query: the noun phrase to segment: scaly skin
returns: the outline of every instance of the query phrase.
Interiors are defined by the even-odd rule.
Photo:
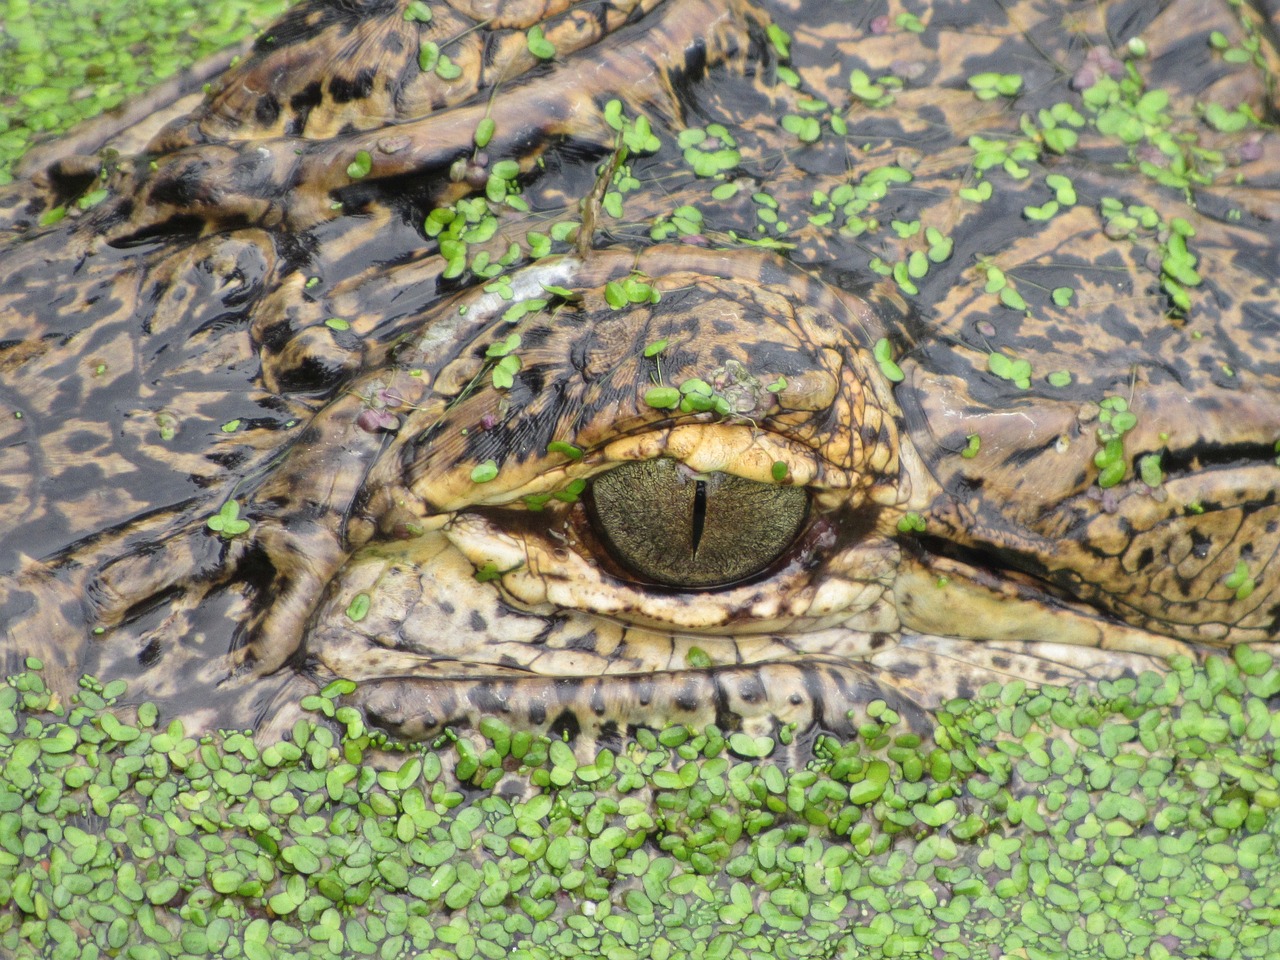
[[[1277,56],[1256,14],[1223,5],[1114,3],[1075,12],[1056,3],[936,3],[921,17],[851,18],[846,7],[702,0],[677,3],[503,5],[500,13],[441,2],[425,25],[396,5],[295,7],[191,114],[174,118],[138,157],[54,157],[0,197],[0,400],[10,411],[0,443],[0,611],[8,669],[35,653],[64,691],[82,671],[131,679],[133,691],[203,725],[287,726],[286,700],[339,675],[363,681],[356,699],[377,722],[410,737],[497,711],[528,725],[571,732],[668,721],[845,726],[847,711],[886,697],[910,720],[993,677],[1061,681],[1146,665],[1145,655],[1277,638],[1279,327],[1280,144],[1265,122],[1274,118]],[[592,476],[663,455],[696,476],[719,472],[808,490],[808,517],[795,542],[748,580],[702,591],[655,586],[611,556],[588,509]],[[680,412],[647,402],[650,388],[698,378],[725,400],[724,412]],[[1119,397],[1133,417],[1110,475],[1096,462]],[[1249,64],[1232,65],[1206,43],[1210,30],[1261,44]],[[658,147],[635,133],[625,157],[611,98],[650,121]],[[488,174],[499,160],[514,160],[518,183],[491,194],[492,230],[479,219]],[[987,100],[976,97],[969,78],[1017,72],[1020,84]],[[647,283],[660,299],[611,306],[606,284]],[[429,212],[475,213],[461,262],[457,236]],[[220,536],[206,522],[232,500],[249,529]],[[739,152],[720,174],[695,175],[692,162],[730,146]],[[1247,110],[1241,130],[1216,130],[1207,104]],[[460,71],[422,70],[422,44],[436,43]],[[50,211],[102,186],[106,196],[48,225]],[[539,23],[557,53],[540,62],[525,32]],[[95,137],[130,148],[138,131],[97,125]],[[493,369],[504,352],[520,360],[502,384]],[[504,261],[496,285],[476,255]]]

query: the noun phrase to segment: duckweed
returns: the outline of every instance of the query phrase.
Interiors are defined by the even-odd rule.
[[[1231,574],[1224,579],[1224,584],[1230,589],[1235,591],[1236,600],[1245,600],[1252,594],[1256,586],[1255,580],[1250,574],[1246,561],[1239,561]]]
[[[6,110],[0,121],[0,184],[11,182],[13,165],[37,138],[57,133],[139,95],[146,87],[179,74],[191,62],[245,38],[280,15],[288,5],[280,0],[232,0],[210,11],[188,4],[151,3],[142,16],[133,0],[108,0],[92,3],[68,0],[51,16],[46,6],[12,1],[3,11],[4,30],[0,40],[0,91],[4,91]]]
[[[356,594],[352,599],[345,612],[346,616],[354,622],[358,622],[364,619],[367,615],[371,607],[371,597],[366,593],[361,592]]]
[[[901,532],[924,532],[926,528],[926,520],[916,512],[909,512],[897,521],[897,529]]]
[[[1099,468],[1098,485],[1104,489],[1114,486],[1124,479],[1128,469],[1123,436],[1137,424],[1137,418],[1129,409],[1128,403],[1123,397],[1109,396],[1101,402],[1098,417],[1100,425],[1097,432],[1101,447],[1094,456],[1095,465]]]
[[[582,458],[584,454],[583,450],[575,445],[564,441],[552,441],[546,445],[547,452],[553,454],[559,454],[564,456],[571,460],[578,460]]]
[[[986,72],[969,77],[967,83],[974,92],[976,97],[981,100],[994,100],[997,96],[1014,97],[1021,91],[1023,84],[1023,78],[1016,74],[1000,74],[992,72]]]
[[[882,375],[888,380],[895,383],[900,382],[905,378],[901,369],[892,357],[892,348],[887,338],[880,338],[874,345],[873,354]]]
[[[361,150],[356,153],[355,157],[348,166],[346,170],[348,176],[354,179],[360,179],[366,176],[371,172],[372,166],[372,159],[368,151]]]
[[[1000,378],[1011,382],[1021,389],[1029,389],[1032,370],[1030,363],[1024,359],[1013,359],[1002,353],[994,352],[988,356],[988,371]],[[1005,290],[1012,290],[1006,286]]]
[[[1279,670],[1268,655],[1241,647],[1232,657],[1075,688],[994,685],[940,710],[927,738],[897,729],[898,717],[880,702],[850,740],[778,729],[776,736],[682,727],[640,732],[608,748],[537,737],[490,718],[475,733],[447,733],[432,744],[396,745],[366,730],[358,713],[340,701],[355,685],[342,681],[303,701],[315,713],[278,744],[260,745],[242,731],[194,737],[147,705],[125,712],[123,684],[86,681],[72,703],[60,707],[44,686],[36,661],[0,689],[0,950],[17,957],[174,956],[709,956],[857,954],[1070,957],[1274,956],[1280,949],[1276,844],[1280,834]]]
[[[231,539],[247,532],[250,528],[250,522],[239,518],[240,504],[235,500],[229,500],[223,504],[218,513],[209,518],[206,522],[208,529],[217,533],[224,539]]]
[[[528,49],[533,55],[542,60],[548,60],[554,58],[556,54],[555,46],[545,37],[542,26],[533,26],[527,32],[526,36]]]

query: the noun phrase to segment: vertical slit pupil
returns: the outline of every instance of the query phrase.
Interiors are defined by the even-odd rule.
[[[692,521],[692,552],[696,554],[703,533],[706,514],[706,483],[702,480],[696,480]]]

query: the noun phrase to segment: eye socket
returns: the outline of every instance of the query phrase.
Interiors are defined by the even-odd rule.
[[[689,589],[708,588],[729,585],[766,569],[787,549],[802,529],[808,508],[808,493],[801,487],[767,484],[723,473],[693,475],[674,459],[662,458],[623,464],[593,479],[590,509],[592,525],[617,562],[637,576],[655,583]]]

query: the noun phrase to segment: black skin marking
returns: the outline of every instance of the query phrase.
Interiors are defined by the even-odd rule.
[[[179,208],[191,207],[204,195],[209,183],[207,164],[199,163],[182,163],[171,165],[156,177],[151,193],[151,202],[157,206],[169,205]]]
[[[289,103],[291,110],[299,114],[304,121],[306,116],[313,108],[321,103],[323,95],[320,82],[312,82],[300,91],[292,96]]]
[[[1167,451],[1162,458],[1162,467],[1167,475],[1190,474],[1212,467],[1220,466],[1230,468],[1249,463],[1271,463],[1275,458],[1275,451],[1272,443],[1248,443],[1226,444],[1202,439],[1187,448]],[[1209,404],[1205,404],[1205,410],[1213,409]]]
[[[616,721],[610,720],[603,723],[597,736],[596,741],[600,747],[612,750],[615,754],[621,752],[623,744],[622,733]]]
[[[477,685],[468,698],[473,706],[482,714],[506,714],[510,712],[510,704],[499,694],[497,686],[487,684]]]
[[[552,723],[548,731],[548,736],[552,739],[559,739],[576,740],[580,732],[580,725],[576,713],[570,709],[566,709],[559,714]]]
[[[634,684],[634,689],[637,701],[642,706],[647,706],[652,702],[654,690],[654,684],[652,680],[646,679],[642,679]]]
[[[741,729],[741,717],[729,708],[727,700],[727,692],[724,684],[717,676],[714,686],[715,722],[725,732],[733,731]]]
[[[212,454],[207,457],[211,462],[219,465],[229,470],[233,470],[243,463],[246,458],[245,454],[240,452],[229,452],[224,454]]]
[[[296,437],[295,443],[301,446],[307,447],[319,444],[323,438],[322,432],[316,425],[312,424],[304,428]]]
[[[546,343],[552,332],[550,326],[541,325],[530,328],[522,334],[522,347],[527,350],[540,347]]]
[[[674,705],[683,711],[690,712],[697,710],[699,704],[697,690],[695,685],[691,683],[687,683],[675,698]]]
[[[125,612],[122,620],[126,622],[136,620],[163,606],[166,602],[182,592],[180,588],[173,588],[153,595],[145,597],[129,607]]]
[[[906,679],[914,678],[920,674],[922,668],[919,663],[903,664],[895,670],[895,674]]]
[[[280,104],[276,97],[270,94],[266,94],[260,97],[255,107],[255,120],[260,126],[267,127],[273,125],[280,115]]]
[[[814,366],[814,359],[808,352],[771,342],[764,342],[751,347],[752,362],[762,371],[790,376],[801,374]]]
[[[329,93],[335,103],[344,103],[355,100],[368,98],[372,91],[376,72],[369,67],[358,72],[355,77],[349,80],[343,77],[335,76],[329,82]]]
[[[283,350],[291,338],[294,332],[291,324],[287,321],[279,321],[263,328],[259,334],[259,344],[263,350],[274,353]]]
[[[524,793],[524,789],[523,785],[513,780],[500,783],[497,789],[498,795],[509,802],[516,802],[522,798]]]
[[[150,667],[157,663],[161,658],[163,651],[158,639],[153,638],[143,649],[139,651],[136,658],[139,665],[145,668]]]
[[[585,652],[594,652],[598,646],[598,632],[593,628],[571,642],[566,649]]]
[[[546,371],[541,367],[532,366],[521,371],[515,379],[520,386],[528,391],[531,400],[541,394],[546,384]]]
[[[472,631],[476,633],[482,633],[486,631],[488,624],[484,617],[477,611],[472,610],[469,619],[469,626]]]
[[[1191,535],[1193,542],[1192,553],[1198,560],[1203,560],[1207,557],[1212,544],[1211,538],[1206,536],[1197,530],[1191,529]],[[1206,510],[1210,509],[1206,505]]]
[[[739,687],[739,694],[745,703],[755,703],[765,700],[765,692],[758,675],[753,675],[749,678],[744,680]]]
[[[1052,449],[1057,442],[1056,438],[1052,443],[1047,443],[1039,447],[1031,447],[1024,449],[1011,451],[1003,461],[1005,465],[1023,467],[1036,461],[1046,452]]]

